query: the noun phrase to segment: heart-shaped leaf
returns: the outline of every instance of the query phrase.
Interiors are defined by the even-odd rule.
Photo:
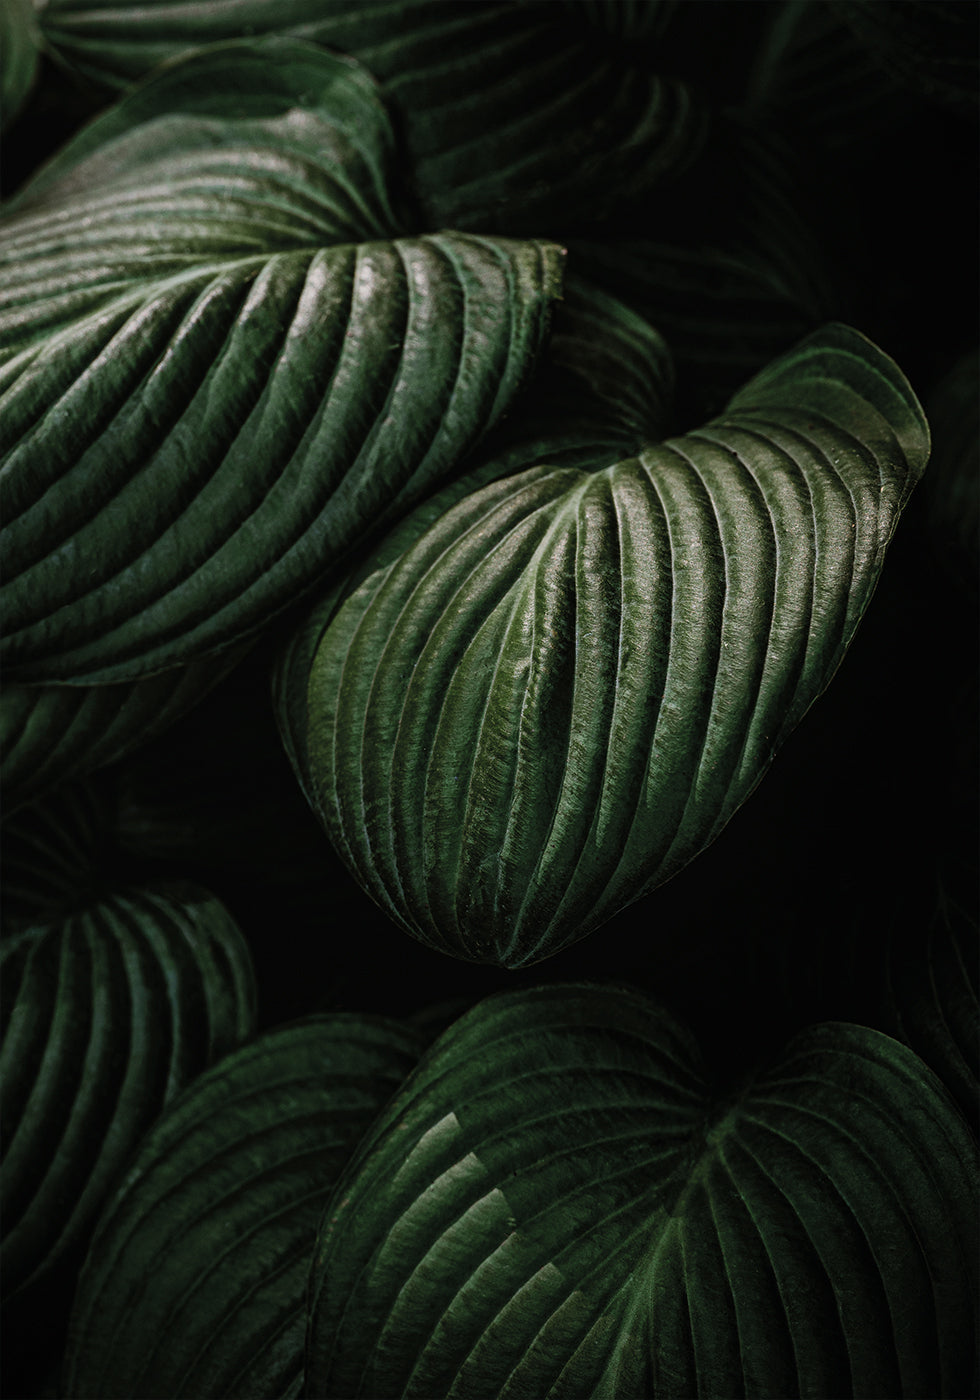
[[[64,1394],[72,1396],[210,1397],[221,1395],[268,1400],[299,1396],[303,1383],[306,1286],[319,1218],[340,1173],[373,1120],[401,1084],[422,1051],[422,1037],[398,1023],[341,1012],[275,1030],[228,1056],[199,1078],[147,1135],[118,1193],[104,1212],[80,1277],[71,1327]]]
[[[0,1053],[3,1135],[0,1195],[3,1216],[2,1273],[5,1295],[19,1291],[80,1250],[109,1192],[117,1185],[133,1150],[162,1107],[190,1080],[252,1032],[255,1018],[255,990],[250,956],[241,934],[223,905],[210,893],[184,884],[148,889],[119,889],[56,921],[23,928],[2,939],[3,1041]]]
[[[105,84],[120,85],[187,47],[225,40],[246,32],[292,34],[355,56],[378,78],[403,130],[413,181],[429,225],[536,234],[572,219],[591,221],[618,208],[624,198],[646,194],[685,167],[699,150],[707,124],[704,106],[686,85],[655,71],[652,52],[626,47],[623,38],[651,40],[669,16],[669,6],[614,6],[621,14],[609,25],[603,7],[503,0],[225,0],[219,8],[181,0],[156,9],[118,0],[49,0],[42,13],[45,40],[60,57]]]
[[[392,132],[370,77],[354,63],[297,42],[272,40],[205,51],[165,70],[84,131],[29,187],[0,231],[1,420],[4,428],[5,657],[9,681],[128,681],[197,658],[254,632],[326,573],[352,544],[438,485],[510,405],[537,356],[561,279],[563,251],[553,244],[448,234],[390,239],[396,221],[388,195]]]
[[[399,527],[403,553],[392,563],[388,552],[324,624],[319,612],[291,657],[293,756],[336,847],[373,899],[414,936],[447,953],[516,967],[540,959],[586,933],[674,873],[714,838],[761,777],[778,747],[834,673],[870,598],[898,515],[928,456],[928,429],[915,397],[896,365],[854,330],[831,325],[758,374],[714,423],[594,471],[540,466],[467,495],[433,523],[429,511]]]
[[[816,1026],[793,1039],[776,1063],[724,1098],[709,1093],[691,1037],[649,1002],[619,989],[555,986],[490,998],[441,1037],[372,1130],[324,1213],[312,1279],[306,1394],[312,1398],[368,1396],[528,1400],[563,1397],[814,1396],[968,1395],[973,1378],[977,1288],[976,1149],[959,1115],[934,1074],[908,1048],[869,1028],[839,1023]]]

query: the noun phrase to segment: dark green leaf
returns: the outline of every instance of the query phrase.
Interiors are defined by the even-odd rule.
[[[623,198],[645,195],[688,164],[704,139],[706,111],[686,85],[651,71],[649,51],[638,55],[621,40],[654,37],[671,6],[618,5],[611,24],[602,7],[505,0],[229,0],[217,7],[181,0],[160,7],[86,0],[50,0],[43,13],[45,39],[59,56],[102,82],[118,85],[187,47],[249,34],[292,34],[356,56],[381,81],[385,97],[399,118],[426,223],[530,235],[616,210]]]
[[[136,1144],[165,1104],[205,1067],[249,1035],[255,1026],[255,991],[250,958],[240,932],[221,903],[206,891],[182,885],[112,892],[56,922],[24,928],[2,941],[3,1043],[0,1051],[3,1139],[0,1197],[3,1218],[2,1273],[5,1296],[19,1291],[80,1250],[109,1192],[116,1187]]]
[[[7,128],[23,106],[35,82],[39,57],[39,33],[33,0],[6,0],[0,8],[0,127]]]
[[[356,64],[294,41],[270,41],[205,52],[168,68],[91,125],[31,183],[1,231],[0,410],[4,427],[5,656],[8,680],[117,682],[191,661],[253,633],[324,574],[353,543],[438,485],[510,405],[535,361],[561,281],[562,250],[552,244],[445,234],[389,240],[395,218],[388,200],[392,132],[371,80]]]
[[[198,1079],[147,1136],[120,1189],[103,1215],[79,1282],[71,1328],[64,1394],[75,1397],[234,1397],[238,1400],[285,1400],[302,1392],[305,1321],[305,1291],[318,1222],[329,1195],[360,1138],[412,1068],[422,1048],[422,1038],[394,1021],[337,1013],[276,1030],[231,1055]]]
[[[400,557],[385,550],[331,618],[318,609],[287,661],[292,754],[337,849],[376,902],[423,943],[459,956],[517,967],[554,953],[662,882],[711,842],[766,770],[776,749],[832,677],[870,599],[898,515],[928,456],[928,429],[916,399],[896,365],[855,331],[830,325],[757,376],[714,423],[593,471],[542,465],[469,494],[433,522],[431,510],[399,526]]]
[[[335,1191],[321,1226],[312,1281],[306,1393],[311,1397],[386,1396],[464,1400],[719,1396],[951,1396],[969,1393],[977,1333],[976,1147],[937,1078],[910,1050],[876,1031],[843,1023],[819,1025],[794,1038],[776,1063],[726,1099],[709,1094],[691,1037],[651,1004],[617,989],[558,986],[491,998],[445,1032],[380,1119]]]
[[[0,775],[6,814],[66,781],[111,764],[166,729],[204,697],[240,660],[241,650],[237,648],[179,669],[166,671],[141,681],[110,686],[22,686],[7,684],[0,689]]]

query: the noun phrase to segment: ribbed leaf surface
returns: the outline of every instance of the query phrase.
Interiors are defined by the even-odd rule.
[[[527,376],[545,334],[548,308],[560,289],[562,253],[557,245],[445,234],[386,241],[395,224],[386,189],[392,133],[369,76],[349,61],[294,42],[269,41],[203,53],[168,69],[91,126],[42,173],[0,231],[0,346],[0,418],[4,430],[5,656],[9,680],[116,682],[187,662],[253,632],[319,578],[358,538],[436,486],[507,408]]]
[[[26,928],[0,942],[2,963],[3,1033],[0,1068],[3,1145],[0,1175],[3,1229],[1,1252],[4,1294],[14,1293],[82,1245],[109,1192],[115,1188],[139,1140],[166,1103],[209,1064],[251,1034],[255,1017],[255,992],[250,957],[241,935],[224,906],[208,892],[188,886],[114,892],[59,922]]]
[[[408,932],[445,952],[516,967],[556,952],[671,875],[711,841],[761,777],[779,744],[831,678],[869,600],[899,512],[928,455],[928,431],[918,403],[895,365],[855,331],[831,325],[770,366],[734,398],[725,414],[705,427],[592,472],[543,465],[468,495],[433,523],[425,513],[410,544],[411,520],[400,527],[405,553],[368,575],[320,634],[294,654],[293,686],[309,657],[305,742],[291,743],[334,843],[365,888]]]
[[[375,1128],[338,1187],[322,1224],[312,1281],[307,1390],[310,1397],[451,1397],[468,1400],[608,1397],[953,1395],[969,1393],[975,1336],[977,1165],[974,1144],[940,1084],[913,1052],[875,1031],[842,1023],[817,1026],[794,1039],[777,1063],[727,1101],[711,1100],[690,1038],[652,1005],[614,988],[551,987],[490,999],[449,1030],[426,1056]]]
[[[231,1055],[198,1079],[146,1137],[121,1189],[103,1215],[79,1282],[71,1328],[64,1394],[73,1396],[210,1397],[263,1400],[300,1395],[303,1381],[306,1285],[319,1219],[336,1181],[366,1130],[415,1064],[423,1041],[396,1022],[338,1013],[274,1031]]]
[[[88,0],[50,0],[42,14],[45,40],[61,57],[102,82],[118,85],[187,47],[249,34],[290,33],[354,55],[378,78],[404,129],[412,174],[428,223],[536,234],[569,218],[593,219],[626,197],[647,192],[688,164],[703,140],[706,113],[684,84],[650,70],[650,57],[604,39],[653,38],[669,14],[669,6],[589,6],[505,0],[224,0],[215,6],[180,0],[159,7]],[[624,12],[610,21],[606,8]]]
[[[195,705],[239,662],[242,651],[236,648],[181,668],[166,671],[141,681],[108,686],[6,685],[0,689],[0,777],[6,814],[68,780],[113,763],[164,730]]]

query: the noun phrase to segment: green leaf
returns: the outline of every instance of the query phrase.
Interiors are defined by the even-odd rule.
[[[340,1012],[277,1029],[232,1054],[201,1076],[148,1133],[121,1187],[102,1216],[78,1284],[70,1332],[64,1394],[74,1396],[209,1397],[223,1395],[264,1400],[302,1393],[306,1285],[319,1219],[336,1181],[362,1136],[417,1061],[422,1038],[396,1022]]]
[[[29,96],[36,78],[39,61],[39,31],[32,0],[6,0],[0,11],[0,127],[7,128],[19,113]]]
[[[876,1031],[843,1023],[819,1025],[794,1038],[778,1060],[726,1098],[709,1093],[691,1036],[633,993],[610,988],[555,985],[491,998],[451,1028],[432,1048],[366,1139],[324,1214],[311,1282],[306,1394],[312,1398],[364,1396],[529,1400],[601,1397],[958,1395],[970,1393],[976,1336],[976,1145],[936,1077],[910,1050]]]
[[[3,1038],[0,1060],[4,1144],[0,1184],[3,1224],[0,1258],[5,1296],[16,1293],[79,1253],[108,1194],[116,1187],[139,1140],[166,1103],[209,1064],[253,1032],[255,1017],[255,989],[250,958],[242,936],[224,906],[207,891],[183,884],[111,891],[57,920],[20,929],[0,942],[3,995]]]
[[[355,63],[296,42],[272,40],[202,52],[164,71],[87,128],[28,188],[1,230],[0,413],[4,426],[5,659],[8,680],[113,683],[188,663],[254,633],[323,576],[368,531],[389,522],[442,481],[510,405],[534,364],[561,281],[562,250],[554,245],[444,233],[394,240],[389,182],[393,135],[372,81]]]
[[[60,57],[99,81],[118,86],[187,47],[249,34],[292,34],[356,56],[378,78],[403,131],[414,183],[428,224],[536,235],[570,218],[591,221],[618,208],[624,198],[644,196],[685,167],[700,148],[707,122],[704,106],[685,84],[650,71],[648,52],[635,53],[621,42],[630,30],[650,39],[669,13],[669,7],[614,6],[624,12],[611,26],[596,6],[481,0],[227,0],[218,7],[180,0],[161,7],[87,0],[50,0],[43,12],[45,40]]]
[[[673,874],[710,842],[763,775],[779,745],[832,677],[869,601],[902,505],[926,463],[929,438],[920,407],[898,367],[856,331],[831,325],[767,368],[735,396],[725,414],[698,430],[591,471],[541,465],[465,496],[433,522],[430,510],[400,526],[401,555],[392,562],[388,550],[330,618],[317,611],[288,663],[293,756],[338,852],[367,891],[405,930],[444,953],[517,967],[544,957],[587,933]]]
[[[112,764],[166,729],[207,694],[241,659],[241,650],[237,648],[178,669],[166,671],[141,681],[110,686],[22,686],[7,684],[0,691],[0,775],[6,815],[64,782]]]

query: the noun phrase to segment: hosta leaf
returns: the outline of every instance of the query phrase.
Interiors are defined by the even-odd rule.
[[[308,801],[316,810],[317,798],[308,778],[306,681],[321,636],[343,599],[364,578],[396,560],[427,524],[432,524],[463,497],[483,485],[545,461],[556,465],[591,468],[613,463],[636,450],[648,436],[659,436],[666,430],[674,385],[673,360],[661,335],[623,303],[575,275],[569,275],[531,391],[484,444],[465,472],[432,496],[384,538],[352,572],[327,591],[283,651],[273,685],[283,740]]]
[[[319,1219],[333,1186],[365,1131],[402,1082],[421,1053],[422,1038],[396,1022],[344,1013],[310,1019],[269,1033],[232,1054],[199,1078],[148,1134],[121,1187],[103,1215],[79,1281],[71,1329],[64,1393],[71,1396],[212,1397],[223,1395],[261,1400],[300,1395],[303,1380],[306,1285]]]
[[[960,910],[942,911],[925,937],[889,945],[886,965],[885,1026],[892,1034],[912,1047],[932,1068],[954,1096],[976,1132],[980,1125],[980,989],[978,981],[976,924]]]
[[[712,840],[762,776],[776,749],[831,678],[870,599],[899,511],[926,462],[929,432],[916,399],[895,364],[852,329],[831,325],[761,372],[713,423],[594,471],[541,465],[465,496],[432,524],[430,512],[399,527],[404,552],[392,563],[387,552],[326,623],[317,615],[290,660],[294,738],[289,745],[337,849],[371,896],[414,936],[445,952],[516,967],[543,957],[586,933],[674,873]]]
[[[55,922],[26,927],[2,940],[3,1042],[0,1057],[3,1134],[0,1198],[3,1218],[2,1272],[5,1295],[17,1292],[81,1248],[108,1194],[117,1184],[138,1141],[165,1104],[194,1076],[253,1032],[255,993],[251,961],[239,930],[221,903],[206,891],[184,885],[113,891]]]
[[[562,251],[554,244],[442,234],[393,240],[387,182],[392,134],[370,78],[352,62],[295,42],[269,41],[204,52],[164,71],[91,125],[29,188],[0,233],[3,292],[0,302],[0,412],[4,426],[5,656],[9,681],[81,680],[102,683],[133,679],[194,659],[249,635],[321,577],[356,540],[436,486],[509,406],[534,363],[561,280]]]
[[[953,0],[881,0],[834,0],[834,8],[862,41],[892,70],[903,79],[931,96],[953,104],[971,105],[977,102],[980,59],[978,55],[978,28],[976,8]]]
[[[688,164],[701,145],[706,123],[704,109],[685,85],[651,70],[649,53],[635,54],[615,39],[654,37],[670,7],[614,6],[623,12],[610,24],[601,7],[504,0],[227,0],[218,7],[182,0],[160,7],[86,0],[49,0],[42,14],[45,40],[59,56],[101,81],[119,85],[184,48],[249,33],[290,33],[356,56],[380,81],[404,132],[413,178],[429,223],[535,234],[568,218],[594,219],[630,196],[644,194]]]
[[[6,814],[61,783],[113,763],[164,730],[202,699],[240,660],[240,649],[233,649],[182,668],[166,671],[138,682],[107,686],[4,686],[0,692],[0,778]]]
[[[340,1183],[322,1222],[311,1287],[307,1393],[311,1397],[591,1397],[958,1395],[969,1392],[975,1335],[977,1160],[968,1132],[936,1077],[910,1050],[876,1031],[839,1022],[817,1026],[795,1037],[778,1060],[726,1098],[710,1094],[691,1037],[649,1002],[619,989],[555,986],[490,998],[441,1036],[376,1125]]]
[[[39,33],[32,0],[8,0],[0,9],[0,127],[7,128],[23,106],[35,81],[39,57]]]

